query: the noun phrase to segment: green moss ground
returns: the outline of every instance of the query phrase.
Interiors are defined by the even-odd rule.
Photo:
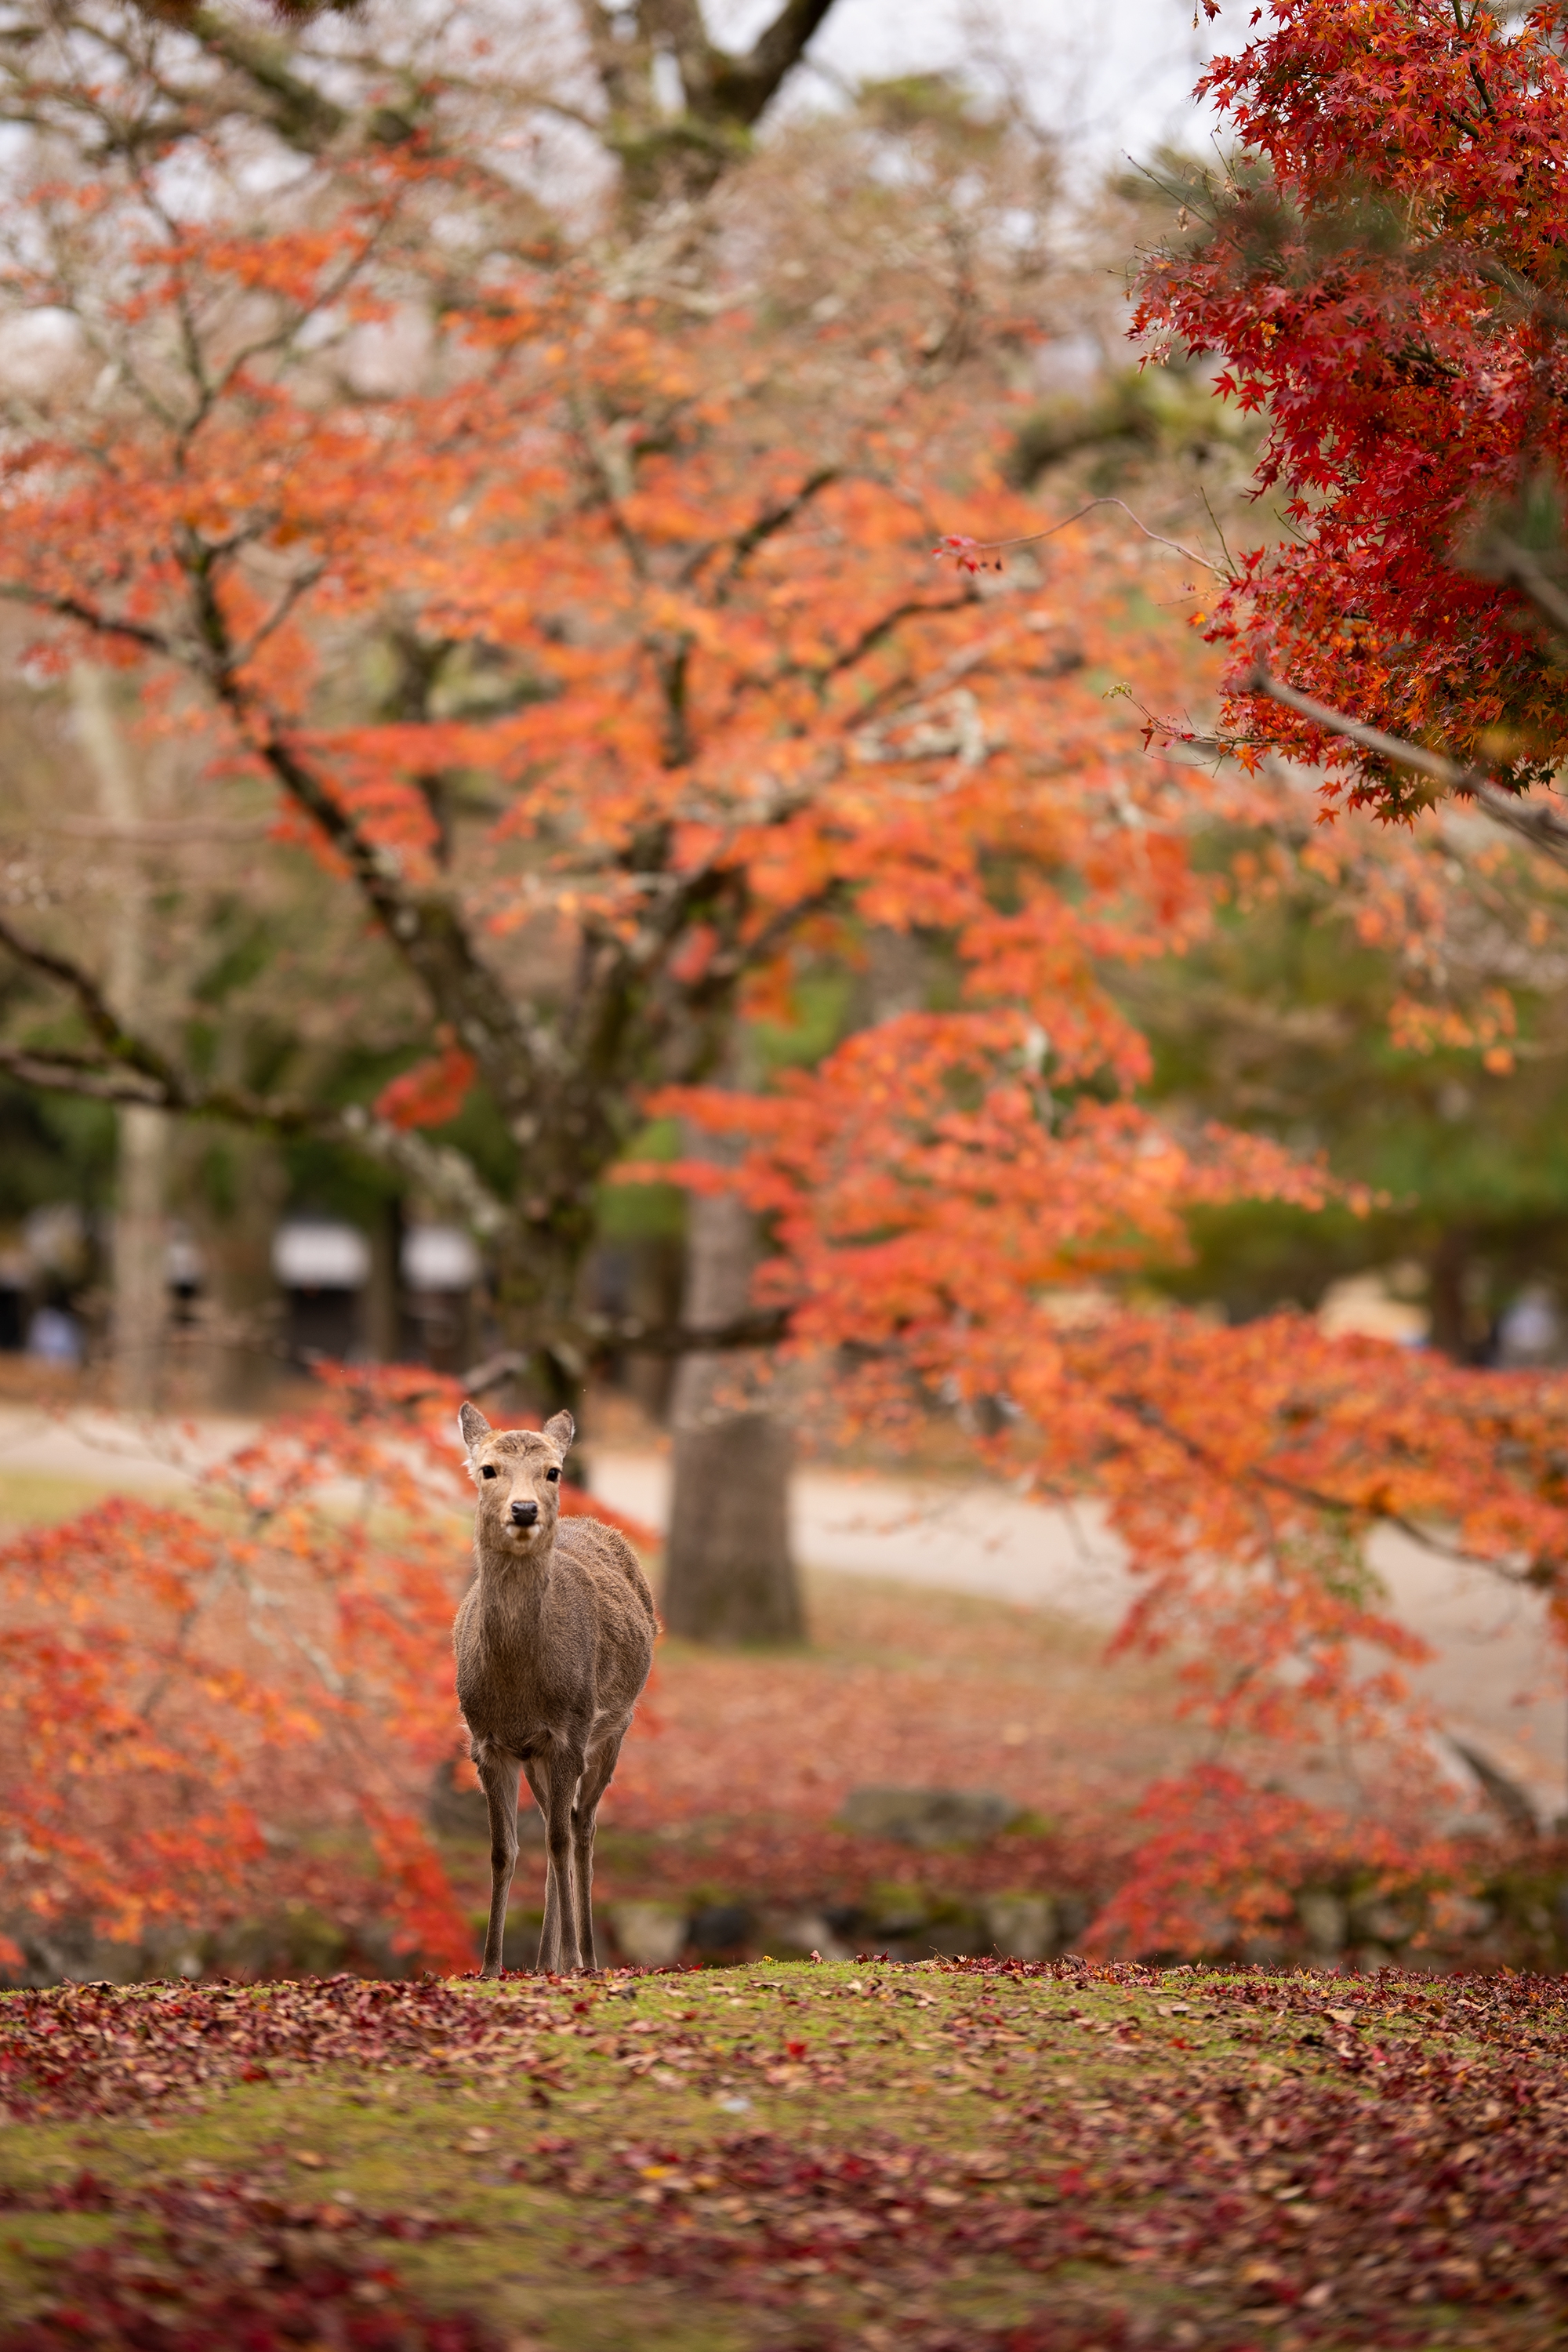
[[[346,2010],[360,1988],[144,1988],[0,1999],[0,2047],[13,2113],[0,2141],[0,2336],[56,2299],[72,2254],[157,2227],[123,2202],[159,2183],[239,2180],[294,2213],[289,2227],[382,2246],[407,2290],[435,2310],[474,2312],[519,2351],[976,2344],[1159,2346],[1545,2347],[1568,2338],[1568,1996],[1545,1980],[1326,1977],[937,1964],[907,1969],[769,1963],[696,1973],[374,1989],[382,2005],[362,2035]],[[107,2186],[110,2211],[57,2210],[85,2168]]]

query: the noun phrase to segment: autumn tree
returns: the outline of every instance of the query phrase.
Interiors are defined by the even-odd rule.
[[[660,268],[700,302],[707,225],[690,207],[751,151],[752,131],[827,14],[826,0],[787,1],[743,52],[712,43],[694,5],[604,10],[593,0],[573,17],[528,16],[521,25],[472,7],[451,24],[364,19],[350,7],[291,10],[269,26],[228,8],[136,6],[16,14],[8,92],[16,118],[72,151],[95,154],[100,139],[145,159],[191,152],[181,142],[209,135],[256,160],[268,148],[287,173],[290,157],[341,159],[356,151],[464,156],[470,184],[481,181],[504,235],[555,233],[551,205],[538,192],[557,184],[578,204],[587,179],[595,213],[610,183],[625,236],[654,236]],[[428,650],[393,630],[394,677],[387,691],[363,696],[361,705],[396,717],[433,692],[448,709],[474,667],[476,648],[450,640],[438,650],[447,675],[435,680]],[[115,1318],[128,1336],[154,1303],[161,1255],[147,1215],[121,1217],[114,1267],[124,1298]],[[676,1449],[682,1525],[712,1531],[722,1489],[735,1486],[717,1428],[694,1454],[684,1437]],[[121,1109],[122,1193],[133,1196],[148,1146],[167,1157],[168,1124],[134,1104]],[[776,1558],[773,1617],[799,1614],[786,1551]],[[783,1528],[784,1458],[774,1443],[764,1446],[774,1493],[763,1517]],[[693,1221],[695,1296],[713,1291],[700,1265],[704,1223]],[[756,1414],[733,1417],[733,1442],[742,1443]],[[480,708],[494,703],[494,674],[480,682]]]
[[[1243,142],[1227,173],[1187,178],[1187,232],[1147,265],[1139,324],[1162,356],[1217,360],[1217,389],[1259,418],[1268,433],[1258,488],[1289,507],[1290,537],[1219,562],[1210,634],[1232,653],[1221,731],[1251,758],[1271,749],[1325,765],[1325,797],[1402,818],[1456,795],[1440,832],[1457,847],[1468,809],[1560,861],[1568,841],[1551,782],[1562,750],[1560,434],[1553,384],[1562,363],[1556,181],[1568,114],[1559,12],[1534,8],[1520,23],[1486,9],[1397,3],[1356,13],[1291,5],[1205,79]],[[1459,1350],[1474,1341],[1461,1292],[1468,1256],[1492,1220],[1480,1195],[1434,1259],[1440,1329]],[[1534,908],[1518,907],[1504,959],[1526,991],[1550,985],[1558,929],[1539,887]],[[1425,1037],[1463,1048],[1474,1034],[1452,1006]],[[1481,1188],[1494,1202],[1520,1190],[1519,1170]]]
[[[1545,790],[1563,751],[1560,634],[1567,619],[1557,483],[1563,461],[1559,377],[1563,367],[1560,181],[1568,117],[1561,11],[1541,5],[1513,23],[1475,0],[1380,0],[1357,10],[1289,0],[1242,49],[1216,59],[1202,82],[1243,142],[1227,173],[1191,181],[1186,238],[1149,262],[1138,324],[1157,352],[1214,354],[1219,389],[1268,421],[1259,483],[1284,495],[1294,529],[1289,541],[1220,564],[1210,634],[1233,651],[1227,724],[1241,740],[1327,763],[1327,797],[1405,814],[1455,789],[1525,837],[1561,854],[1563,822]]]
[[[217,1069],[176,1007],[138,1025],[98,962],[39,922],[9,921],[11,951],[84,1025],[14,1036],[7,1065],[29,1082],[370,1151],[469,1219],[496,1265],[501,1311],[542,1404],[573,1396],[596,1348],[620,1339],[679,1349],[690,1334],[609,1331],[584,1314],[578,1286],[598,1181],[632,1134],[649,1087],[719,1069],[742,1012],[784,1004],[794,973],[874,931],[962,935],[994,902],[984,839],[965,839],[975,900],[931,902],[928,846],[909,828],[897,758],[867,752],[868,729],[934,692],[964,712],[992,619],[974,578],[931,572],[931,492],[990,478],[970,425],[975,400],[1006,404],[1027,333],[1005,220],[1039,166],[942,92],[880,99],[847,134],[812,133],[719,190],[694,263],[685,215],[673,249],[659,223],[594,257],[493,166],[497,126],[527,95],[499,72],[478,100],[456,69],[489,30],[460,22],[446,59],[425,58],[417,123],[376,113],[389,67],[326,19],[289,58],[205,14],[181,26],[113,11],[45,28],[13,53],[14,108],[31,126],[8,282],[15,319],[53,321],[55,358],[13,404],[11,599],[55,625],[34,663],[92,657],[134,667],[149,726],[186,735],[234,784],[279,795],[285,839],[317,851],[372,932],[385,977],[355,996],[416,1007],[434,1053],[369,1104],[322,1098],[320,1068]],[[1031,695],[1055,704],[1080,657],[1024,639]],[[470,1093],[492,1112],[489,1163],[452,1129]],[[777,1329],[738,1302],[701,1336],[734,1342]],[[280,142],[297,161],[263,204],[253,173]],[[930,740],[981,751],[954,716]]]

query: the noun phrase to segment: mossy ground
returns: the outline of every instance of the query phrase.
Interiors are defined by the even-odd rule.
[[[144,2200],[163,2183],[242,2182],[300,2241],[327,2232],[378,2250],[420,2305],[475,2315],[516,2352],[974,2345],[1250,2347],[1548,2347],[1568,2335],[1567,1992],[1546,1980],[1339,1977],[972,1963],[912,1967],[761,1963],[730,1970],[376,1989],[374,2011],[356,1987],[130,1988],[0,2000],[0,2062],[13,2112],[0,2147],[0,2335],[49,2307],[83,2249],[158,2233]],[[101,2184],[100,2210],[70,2209],[84,2171]]]

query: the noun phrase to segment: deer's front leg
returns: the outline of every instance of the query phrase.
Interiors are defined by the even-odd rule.
[[[474,1759],[486,1796],[489,1820],[492,1886],[481,1977],[496,1977],[501,1972],[506,1915],[518,1850],[517,1811],[520,1760],[487,1746]]]
[[[546,1903],[538,1964],[541,1973],[574,1972],[581,1966],[572,1876],[572,1811],[584,1761],[581,1751],[554,1746],[542,1758],[529,1765],[529,1779],[544,1817],[547,1853]]]
[[[580,1951],[583,1967],[594,1972],[597,1968],[592,1906],[594,1848],[598,1804],[613,1775],[622,1738],[616,1733],[588,1756],[573,1812],[573,1874]]]

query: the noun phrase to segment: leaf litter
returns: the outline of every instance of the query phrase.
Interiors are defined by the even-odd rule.
[[[503,2095],[503,2111],[457,2110],[444,2144],[481,2182],[544,2200],[560,2259],[629,2299],[659,2285],[734,2319],[736,2342],[816,2352],[891,2344],[929,2352],[1044,2352],[1448,2346],[1527,2352],[1562,2341],[1568,2301],[1568,1984],[1545,1978],[1285,1975],[989,1960],[893,1969],[868,1959],[857,1968],[804,1966],[565,1981],[512,1978],[495,1994],[465,1979],[165,1988],[72,1987],[0,2000],[0,2096],[16,2125],[197,2111],[228,2084],[282,2097],[292,2084],[419,2078],[437,2098]],[[89,2168],[63,2186],[4,2190],[6,2221],[65,2210],[106,2216],[116,2234],[76,2259],[67,2291],[0,2338],[0,2352],[131,2344],[172,2352],[309,2343],[484,2352],[487,2312],[432,2315],[402,2287],[384,2249],[445,2231],[475,2233],[471,2277],[484,2280],[486,2221],[279,2193],[268,2177],[110,2182]],[[297,2333],[307,2307],[338,2320]]]

